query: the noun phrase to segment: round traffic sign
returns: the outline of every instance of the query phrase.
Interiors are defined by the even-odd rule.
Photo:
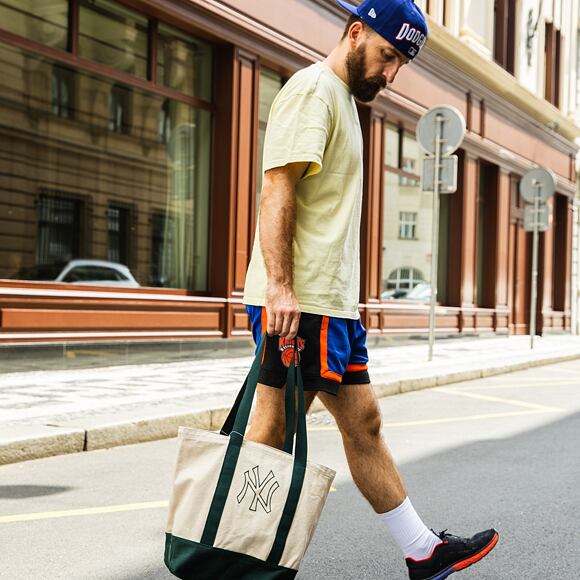
[[[524,175],[520,183],[520,192],[525,201],[529,203],[534,203],[535,197],[539,198],[540,203],[545,203],[551,198],[555,191],[556,187],[556,177],[552,171],[541,167],[537,167]]]
[[[418,124],[416,134],[419,142],[425,153],[432,155],[436,154],[436,140],[439,123],[441,126],[442,150],[442,156],[447,156],[453,154],[461,144],[464,138],[466,130],[466,123],[464,118],[460,111],[453,107],[449,106],[438,106],[431,109],[423,115]]]

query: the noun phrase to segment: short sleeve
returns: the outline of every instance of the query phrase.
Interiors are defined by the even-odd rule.
[[[263,167],[264,171],[278,167],[282,167],[290,163],[306,162],[310,164],[305,175],[307,177],[320,172],[323,166],[324,153],[331,129],[331,116],[329,107],[320,97],[310,94],[296,94],[284,98],[274,103],[267,126],[264,147],[264,160]]]

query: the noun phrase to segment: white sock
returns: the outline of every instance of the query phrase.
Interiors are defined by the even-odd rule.
[[[398,544],[403,552],[405,558],[412,558],[415,560],[420,560],[428,558],[432,555],[434,548],[441,543],[441,539],[428,529],[416,512],[408,496],[401,505],[393,510],[383,514],[379,514],[380,519],[387,525],[394,539]]]

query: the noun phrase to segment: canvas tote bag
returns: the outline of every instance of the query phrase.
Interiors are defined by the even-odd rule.
[[[174,575],[184,580],[284,580],[294,578],[314,532],[335,475],[334,471],[324,466],[307,462],[307,435],[301,370],[294,357],[289,368],[286,386],[286,437],[283,451],[243,439],[245,433],[257,384],[265,343],[264,334],[252,367],[220,434],[202,430],[180,427],[178,437],[178,451],[165,540],[165,564]],[[298,400],[296,437],[294,443],[295,392]]]

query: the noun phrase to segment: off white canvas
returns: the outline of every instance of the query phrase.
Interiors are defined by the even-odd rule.
[[[253,556],[262,560],[267,558],[272,547],[291,483],[294,456],[255,442],[244,441],[214,545],[220,548]],[[167,531],[176,536],[196,542],[200,542],[229,441],[228,437],[210,432],[181,427],[179,431],[178,452],[173,491],[170,503]],[[280,565],[292,569],[298,569],[315,529],[335,475],[334,471],[326,467],[308,462],[301,496]]]

